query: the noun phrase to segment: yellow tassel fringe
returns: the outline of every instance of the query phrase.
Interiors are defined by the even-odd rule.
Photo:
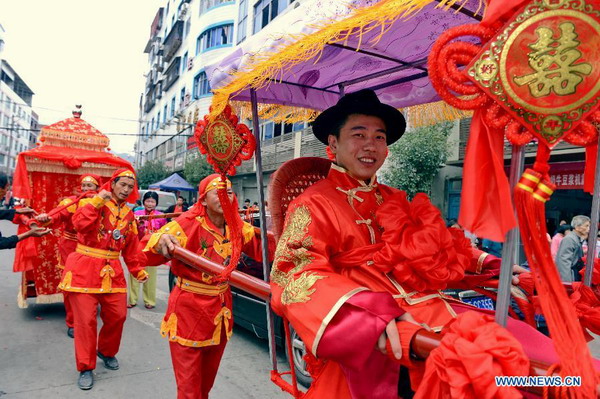
[[[412,128],[424,127],[434,125],[441,122],[458,120],[471,117],[473,113],[472,111],[465,111],[457,109],[442,101],[437,102],[412,106],[401,109],[407,120],[407,125]]]
[[[63,294],[61,293],[56,293],[58,294],[42,295],[38,295],[36,298],[36,304],[45,304],[62,303],[63,301]]]
[[[376,44],[392,25],[399,19],[406,20],[415,15],[434,0],[383,0],[372,6],[356,9],[350,17],[337,21],[333,19],[322,21],[319,25],[320,29],[313,33],[301,35],[291,35],[289,39],[283,41],[279,49],[272,53],[253,55],[251,61],[246,67],[232,74],[233,80],[222,88],[214,90],[210,117],[213,118],[222,112],[231,97],[237,93],[249,87],[259,89],[266,86],[273,80],[281,80],[285,73],[298,64],[313,59],[317,62],[326,44],[331,43],[341,43],[358,34],[360,46],[364,34],[374,31],[379,31],[378,35],[372,39],[370,45]],[[437,6],[447,9],[456,4],[462,4],[467,0],[441,0]],[[274,114],[278,115],[284,111],[280,109]],[[294,119],[283,118],[289,122]],[[480,8],[483,6],[480,0]],[[296,110],[293,114],[299,114]]]

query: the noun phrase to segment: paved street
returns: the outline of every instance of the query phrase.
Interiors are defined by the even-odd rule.
[[[160,322],[166,309],[168,269],[162,265],[158,272],[158,296],[157,307],[152,310],[145,310],[141,297],[137,308],[130,309],[119,354],[120,370],[111,371],[104,368],[100,359],[95,373],[95,387],[90,391],[84,392],[75,387],[78,374],[75,368],[73,340],[66,336],[63,304],[37,305],[30,299],[28,309],[18,309],[16,299],[21,275],[12,272],[14,250],[3,250],[0,264],[0,397],[10,399],[53,398],[176,398],[176,387],[167,342],[159,333]],[[256,338],[254,334],[236,326],[234,335],[227,347],[210,399],[255,398],[265,399],[290,398],[270,382],[270,366],[267,342]],[[16,230],[10,222],[0,221],[0,230],[5,237]],[[280,357],[279,362],[285,362],[284,358]]]

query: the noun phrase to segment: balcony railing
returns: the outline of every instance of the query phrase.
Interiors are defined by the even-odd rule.
[[[156,102],[155,97],[150,94],[148,95],[146,95],[146,97],[144,105],[144,112],[147,113],[153,108]]]
[[[312,128],[308,127],[300,131],[293,132],[262,141],[261,144],[263,171],[275,171],[280,165],[289,160],[294,159],[296,153],[303,157],[326,157],[325,146],[312,133]],[[239,173],[250,173],[254,171],[254,159],[242,163],[239,168]],[[300,141],[296,140],[296,134],[302,135]]]
[[[146,97],[144,105],[144,112],[148,112],[153,108],[156,103],[156,100],[162,97],[162,93],[161,84],[159,83],[146,93]]]
[[[166,91],[173,85],[180,75],[180,71],[181,57],[176,57],[168,68],[165,73],[165,77],[164,86],[163,90]]]
[[[184,22],[179,20],[173,26],[171,30],[165,39],[164,43],[163,58],[166,63],[170,62],[173,57],[181,45],[183,40],[183,34]]]

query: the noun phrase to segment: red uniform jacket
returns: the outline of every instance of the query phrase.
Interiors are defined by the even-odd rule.
[[[107,293],[126,293],[127,289],[125,276],[119,258],[122,254],[130,273],[137,277],[144,268],[146,260],[138,236],[137,225],[132,211],[123,202],[120,207],[114,200],[105,201],[99,195],[91,198],[82,199],[72,218],[72,222],[78,238],[77,249],[68,257],[59,288],[64,291],[96,294]]]
[[[218,284],[213,282],[211,276],[191,268],[176,259],[171,259],[171,270],[178,278],[177,285],[170,294],[168,308],[161,326],[161,334],[171,341],[190,347],[202,347],[220,344],[222,329],[225,329],[227,340],[231,337],[233,328],[232,299],[229,284],[225,283]],[[164,226],[151,237],[145,248],[150,266],[166,262],[165,258],[154,252],[153,248],[158,242],[162,234],[168,233],[176,237],[182,247],[220,264],[231,254],[231,247],[229,229],[224,237],[208,218],[203,216],[195,217],[185,214]],[[260,239],[256,237],[254,227],[244,222],[243,231],[244,245],[242,251],[257,261],[261,261]]]
[[[74,203],[52,217],[52,227],[60,228],[61,232],[61,236],[58,242],[58,247],[60,256],[58,266],[60,269],[64,269],[64,266],[69,255],[75,251],[77,243],[77,233],[72,222],[72,217],[77,209],[78,204],[73,202],[77,199],[77,196],[71,196],[63,199],[58,206],[62,206],[70,203]]]

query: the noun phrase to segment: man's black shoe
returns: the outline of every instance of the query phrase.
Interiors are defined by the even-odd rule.
[[[77,383],[78,387],[83,390],[88,390],[92,388],[94,383],[93,372],[92,370],[89,370],[81,372]]]
[[[74,338],[74,328],[72,327],[68,327],[67,331],[67,335],[71,338]]]
[[[106,368],[112,370],[117,370],[119,369],[119,365],[118,360],[114,357],[109,357],[105,356],[99,352],[97,352],[98,356],[102,359]]]

